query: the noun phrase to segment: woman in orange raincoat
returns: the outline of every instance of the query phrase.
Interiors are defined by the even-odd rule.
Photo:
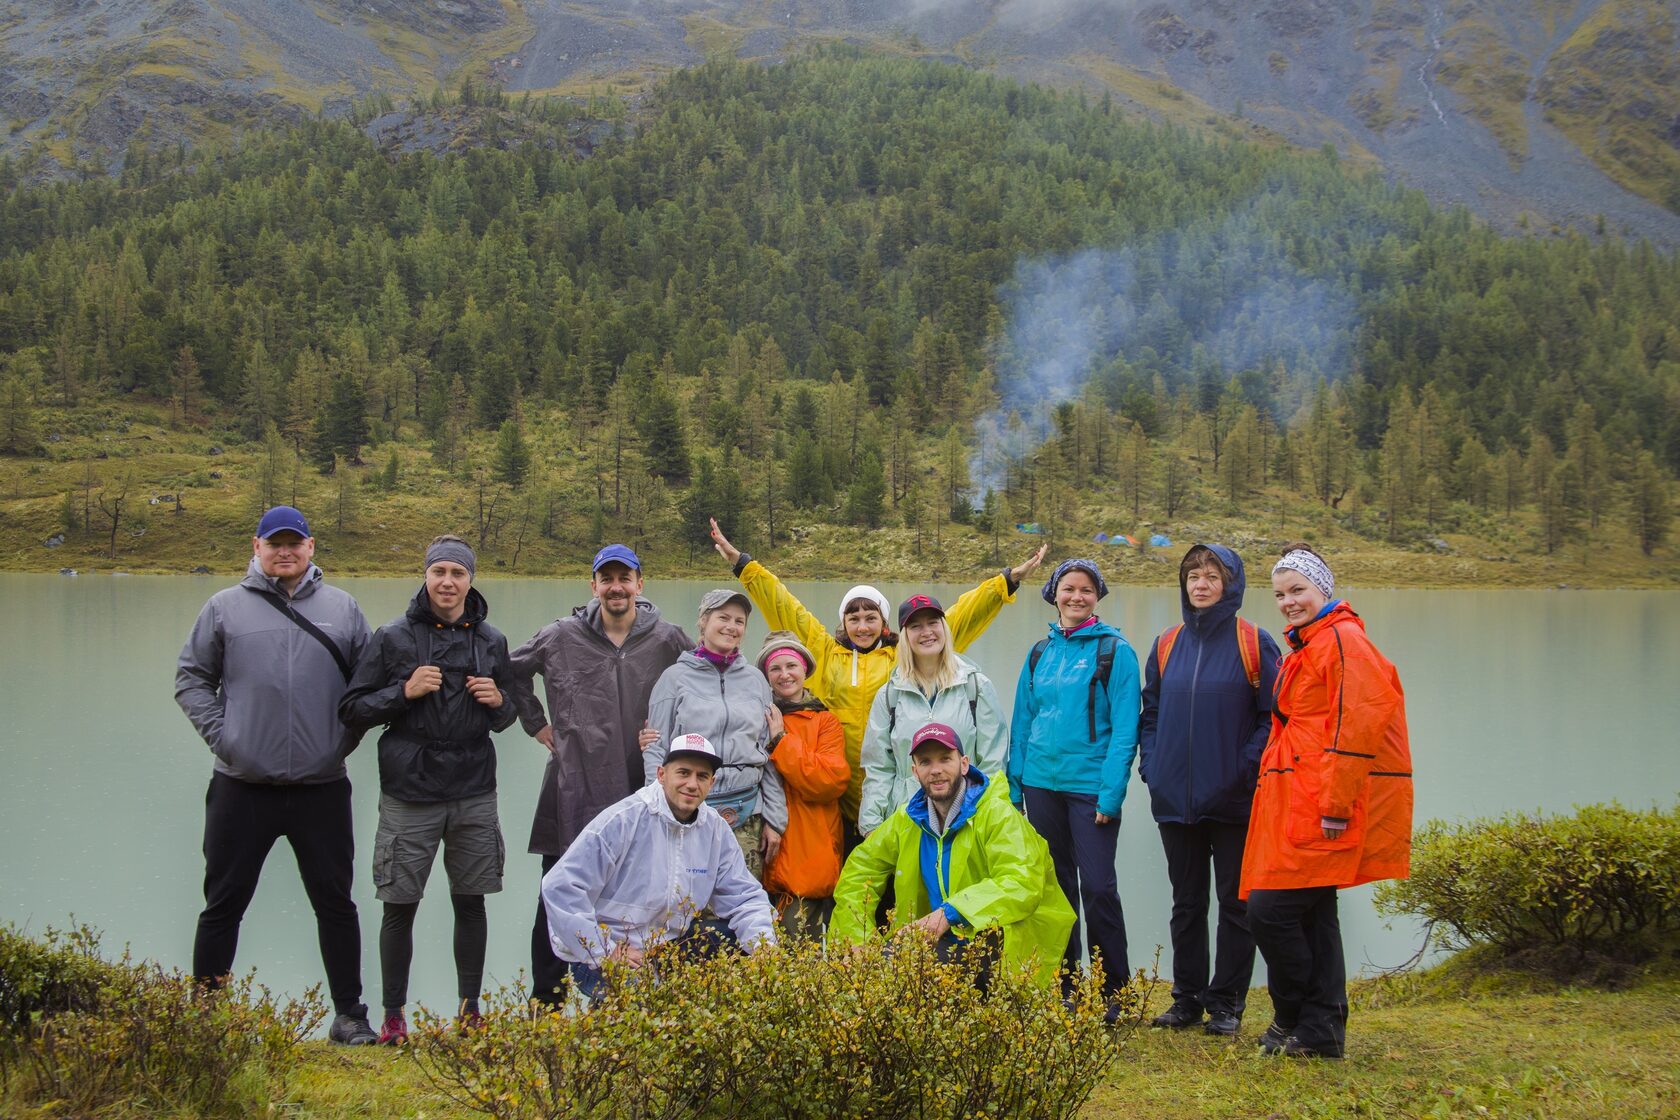
[[[770,683],[774,705],[770,712],[771,758],[782,780],[788,806],[788,825],[778,852],[766,868],[764,883],[777,907],[783,929],[791,937],[821,939],[832,909],[834,888],[841,870],[842,822],[839,801],[847,789],[851,771],[845,755],[844,734],[839,720],[805,685],[815,659],[807,647],[789,630],[772,630],[757,655],[757,664]]]
[[[1346,972],[1337,911],[1336,890],[1375,880],[1408,876],[1412,809],[1412,776],[1402,688],[1396,670],[1367,639],[1363,622],[1345,601],[1333,597],[1334,579],[1326,562],[1306,544],[1291,544],[1272,570],[1274,596],[1287,625],[1284,633],[1291,651],[1281,661],[1274,698],[1272,730],[1262,757],[1245,849],[1239,894],[1247,899],[1250,928],[1266,964],[1275,1019],[1259,1040],[1265,1053],[1341,1058],[1347,1014]]]

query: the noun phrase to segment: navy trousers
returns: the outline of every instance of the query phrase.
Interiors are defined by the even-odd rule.
[[[1326,1053],[1342,1054],[1348,1010],[1345,961],[1339,923],[1336,887],[1320,887],[1284,890],[1252,890],[1248,902],[1249,923],[1257,946],[1268,966],[1268,984],[1277,1024],[1305,1044]]]
[[[1027,818],[1048,844],[1059,886],[1077,913],[1081,911],[1091,948],[1102,958],[1105,991],[1114,993],[1131,980],[1126,934],[1115,866],[1119,828],[1118,816],[1105,826],[1095,824],[1096,796],[1057,792],[1025,785],[1024,789]],[[1070,971],[1077,970],[1083,954],[1080,924],[1075,922],[1064,957],[1064,966]]]
[[[1246,903],[1237,897],[1247,825],[1205,820],[1194,824],[1159,823],[1172,891],[1171,931],[1174,1002],[1197,1003],[1208,1011],[1243,1015],[1253,969],[1255,945],[1249,928]],[[1213,972],[1210,980],[1208,918],[1210,885],[1217,897],[1218,913]]]

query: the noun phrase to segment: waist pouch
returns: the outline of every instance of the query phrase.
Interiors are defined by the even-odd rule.
[[[708,798],[707,803],[725,817],[734,829],[744,824],[757,811],[760,791],[760,787],[755,785],[745,789],[723,794],[715,794]]]

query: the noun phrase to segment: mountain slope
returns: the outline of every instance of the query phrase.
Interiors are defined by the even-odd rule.
[[[218,136],[252,123],[343,111],[353,97],[371,92],[424,93],[467,76],[487,76],[511,90],[581,95],[638,91],[659,74],[718,53],[772,61],[832,39],[972,65],[1018,79],[1083,88],[1170,122],[1232,135],[1336,147],[1347,159],[1379,166],[1443,204],[1464,204],[1502,229],[1567,227],[1648,238],[1664,248],[1680,247],[1680,0],[953,0],[214,0],[0,0],[0,111],[11,123],[4,145],[40,176],[118,160],[130,138],[162,142]]]

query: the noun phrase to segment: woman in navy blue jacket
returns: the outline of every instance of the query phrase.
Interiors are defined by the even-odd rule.
[[[1246,588],[1242,558],[1222,545],[1197,544],[1187,552],[1179,568],[1183,622],[1158,636],[1144,664],[1139,772],[1147,785],[1166,856],[1172,891],[1173,1005],[1152,1021],[1155,1026],[1185,1029],[1204,1021],[1207,1033],[1233,1036],[1238,1030],[1253,969],[1254,943],[1238,889],[1244,846],[1260,758],[1268,738],[1279,651],[1268,632],[1236,617]],[[1209,974],[1208,925],[1210,867],[1219,904],[1213,975]]]

